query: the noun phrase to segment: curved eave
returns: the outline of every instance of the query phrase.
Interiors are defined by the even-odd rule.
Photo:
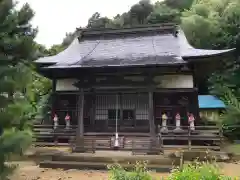
[[[221,50],[215,50],[203,49],[199,49],[195,48],[191,45],[190,44],[187,39],[184,32],[181,29],[179,32],[179,44],[181,57],[185,60],[190,61],[196,59],[201,59],[205,58],[216,57],[226,55],[230,55],[228,54],[234,52],[235,48],[231,49]]]
[[[43,57],[40,58],[35,61],[36,64],[46,64],[44,65],[51,64],[63,63],[67,60],[70,64],[72,60],[73,61],[76,62],[74,61],[81,59],[81,54],[79,53],[80,47],[79,41],[78,38],[75,38],[71,44],[64,50],[56,55],[51,56]]]
[[[36,64],[53,64],[57,63],[58,59],[57,60],[56,56],[57,55],[53,56],[42,57],[36,60],[35,61]]]
[[[42,68],[45,67],[49,67],[55,65],[56,63],[45,62],[43,63],[35,63],[36,67]]]
[[[229,55],[229,54],[234,52],[235,50],[235,48],[231,49],[221,50],[209,50],[199,49],[195,49],[187,50],[190,52],[183,53],[182,56],[184,60],[198,59],[202,58],[206,58],[222,56]]]

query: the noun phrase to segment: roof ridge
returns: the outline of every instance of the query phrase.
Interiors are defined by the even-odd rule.
[[[152,25],[147,25],[135,27],[121,28],[102,28],[94,29],[96,28],[90,29],[92,28],[86,29],[80,29],[79,28],[78,33],[81,37],[82,38],[101,36],[108,35],[120,35],[144,33],[164,33],[162,32],[169,33],[170,33],[174,35],[178,34],[175,32],[178,31],[178,26],[175,24],[156,24]]]
[[[102,28],[104,27],[94,28],[75,28],[79,31],[99,31],[114,30],[123,30],[130,29],[139,28],[154,27],[168,27],[166,26],[171,27],[169,26],[174,27],[178,26],[178,24],[174,23],[158,23],[156,24],[146,24],[136,25],[130,26],[116,27],[112,27],[104,28],[106,27]]]

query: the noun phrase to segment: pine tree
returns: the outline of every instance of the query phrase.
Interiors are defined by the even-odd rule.
[[[0,145],[0,179],[3,180],[11,171],[13,169],[5,164],[12,154],[21,154],[24,149],[30,144],[31,140],[30,132],[29,134],[25,127],[31,115],[32,107],[28,100],[28,90],[29,74],[31,74],[30,67],[35,45],[34,38],[36,34],[37,30],[33,28],[29,22],[35,14],[28,4],[23,5],[21,9],[16,9],[16,3],[12,0],[0,0],[0,126],[1,130]]]

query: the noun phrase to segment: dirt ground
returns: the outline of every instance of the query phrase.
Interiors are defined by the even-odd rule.
[[[11,180],[108,180],[109,178],[109,174],[105,171],[91,171],[71,170],[66,170],[66,171],[59,169],[53,170],[55,169],[42,169],[37,166],[32,162],[18,162],[19,166],[15,173],[11,178]],[[169,174],[152,173],[153,175],[159,179],[162,177],[165,177]]]
[[[17,162],[19,163],[19,167],[11,178],[11,180],[80,180],[107,180],[109,175],[107,172],[101,171],[87,171],[73,170],[69,170],[65,171],[60,169],[55,170],[51,169],[42,169],[37,166],[32,162]],[[220,164],[224,172],[224,174],[234,177],[240,177],[240,163],[237,164],[229,163],[228,164],[224,163],[225,164]],[[163,177],[167,177],[168,175],[167,173],[163,174],[164,173],[152,173],[152,175],[158,179],[160,179]]]

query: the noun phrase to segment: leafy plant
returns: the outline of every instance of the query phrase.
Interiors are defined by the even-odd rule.
[[[233,139],[239,138],[240,136],[239,129],[240,131],[240,102],[238,98],[230,89],[226,88],[225,87],[224,96],[224,100],[227,106],[225,113],[220,117],[220,119],[223,125],[224,134],[230,138]]]
[[[223,175],[220,171],[219,167],[216,164],[207,162],[201,162],[203,163],[198,162],[194,162],[194,163],[186,165],[181,170],[179,169],[174,169],[170,175],[167,179],[168,180],[231,180],[231,178]]]
[[[153,176],[152,178],[146,167],[146,163],[144,162],[136,162],[132,169],[127,170],[122,167],[118,164],[115,164],[108,167],[108,170],[109,168],[111,174],[110,177],[111,180],[153,180]]]
[[[3,180],[7,179],[7,176],[12,173],[16,166],[7,164],[6,163],[12,156],[16,154],[20,154],[30,145],[32,141],[31,134],[27,131],[19,131],[15,129],[8,129],[10,130],[6,130],[0,138],[0,179]]]
[[[0,140],[0,179],[5,180],[15,167],[7,164],[7,162],[12,155],[21,155],[26,148],[31,144],[31,135],[28,131],[27,128],[34,116],[34,110],[31,101],[31,93],[34,92],[30,90],[29,84],[31,84],[32,70],[31,68],[33,55],[35,51],[34,46],[34,40],[37,30],[38,29],[33,28],[30,22],[34,15],[34,13],[28,4],[24,4],[21,8],[16,8],[16,1],[10,0],[0,0],[0,55],[0,129],[1,133]]]

